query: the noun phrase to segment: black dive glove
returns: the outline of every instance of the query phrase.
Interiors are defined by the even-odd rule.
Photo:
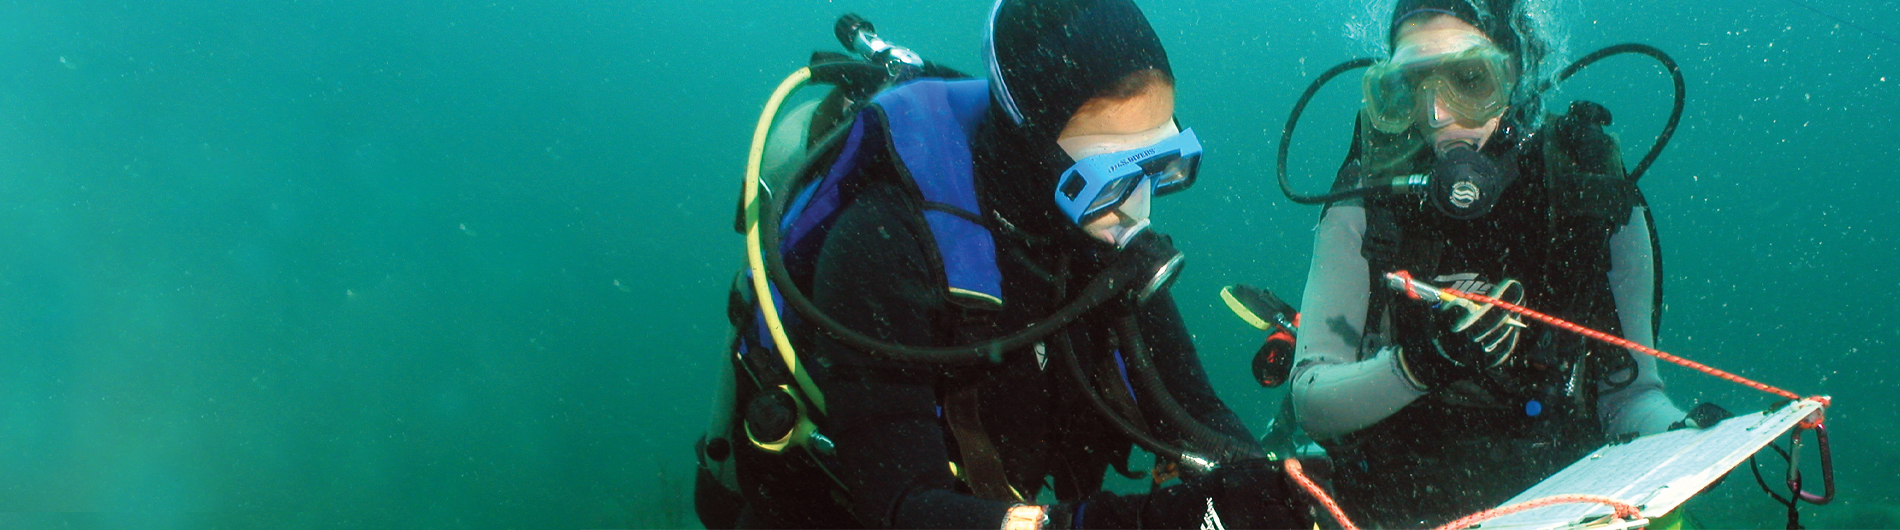
[[[1509,361],[1526,326],[1518,316],[1494,305],[1471,303],[1467,305],[1447,303],[1435,309],[1431,317],[1436,326],[1451,333],[1427,333],[1423,336],[1403,336],[1400,359],[1408,376],[1420,387],[1433,389],[1452,382],[1477,377],[1485,371]],[[1525,288],[1514,279],[1506,279],[1480,293],[1513,304],[1522,304]]]
[[[1145,495],[1117,496],[1111,493],[1098,494],[1067,513],[1069,520],[1054,519],[1051,526],[1079,528],[1173,528],[1186,529],[1209,528],[1239,529],[1254,528],[1312,528],[1312,517],[1304,496],[1291,481],[1278,462],[1257,459],[1229,463],[1209,473],[1184,479],[1182,483],[1160,489]]]
[[[1703,402],[1688,412],[1684,419],[1673,423],[1668,426],[1667,430],[1672,431],[1687,428],[1701,429],[1710,427],[1734,415],[1718,405],[1708,402]]]

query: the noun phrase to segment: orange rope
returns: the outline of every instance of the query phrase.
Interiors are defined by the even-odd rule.
[[[1564,494],[1551,496],[1517,504],[1500,507],[1476,513],[1440,526],[1437,530],[1455,530],[1467,528],[1484,521],[1511,514],[1552,505],[1570,503],[1594,503],[1603,504],[1613,507],[1616,517],[1627,520],[1640,517],[1640,510],[1634,506],[1619,500],[1604,496],[1583,494]]]
[[[1442,287],[1439,293],[1501,308],[1597,340],[1636,351],[1726,380],[1792,400],[1803,399],[1796,394],[1605,333],[1492,297]],[[1629,521],[1642,516],[1639,509],[1625,502],[1604,496],[1583,494],[1563,494],[1496,508],[1472,514],[1441,526],[1436,530],[1457,530],[1467,528],[1491,519],[1537,508],[1566,503],[1596,503],[1611,506],[1616,517]],[[1334,501],[1315,484],[1304,476],[1297,461],[1288,458],[1284,463],[1290,476],[1324,505],[1346,530],[1357,530]],[[1410,298],[1423,299],[1414,287],[1414,281],[1406,270],[1391,273],[1402,281],[1403,291]],[[1813,416],[1801,422],[1798,427],[1811,429],[1819,426],[1822,421],[1821,412],[1817,411]],[[1819,402],[1825,410],[1832,402],[1826,395],[1809,398]]]
[[[1302,467],[1297,459],[1287,458],[1282,461],[1286,472],[1304,489],[1324,506],[1338,523],[1346,530],[1358,530],[1358,527],[1351,522],[1340,507],[1326,492],[1310,479],[1304,475]]]
[[[1601,341],[1640,352],[1723,379],[1793,400],[1798,400],[1802,398],[1791,392],[1751,380],[1621,338],[1591,329],[1520,306],[1491,297],[1446,288],[1440,291],[1447,294],[1480,303],[1489,304]],[[1825,406],[1828,402],[1823,398],[1817,398]]]

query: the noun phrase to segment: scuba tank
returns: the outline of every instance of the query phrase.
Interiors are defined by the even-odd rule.
[[[757,227],[755,199],[783,207],[797,180],[859,110],[878,92],[928,72],[962,77],[955,72],[924,63],[916,54],[878,38],[871,23],[856,15],[847,13],[833,26],[838,39],[856,55],[814,51],[807,65],[786,78],[768,101],[755,130],[744,187],[734,220],[735,231],[744,234]],[[810,386],[794,360],[779,366],[747,362],[744,335],[760,327],[774,328],[774,339],[785,339],[775,314],[760,323],[759,298],[746,272],[736,276],[728,302],[728,318],[735,331],[728,336],[726,360],[720,366],[712,412],[707,429],[695,444],[698,467],[695,490],[695,507],[703,524],[710,528],[733,527],[742,505],[735,454],[744,443],[775,452],[802,445],[815,434],[805,410],[810,400],[797,387]],[[803,88],[815,88],[818,95],[787,102]],[[787,380],[791,383],[769,384],[773,380]],[[755,245],[753,265],[759,265]]]

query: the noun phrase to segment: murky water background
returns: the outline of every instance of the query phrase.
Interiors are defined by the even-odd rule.
[[[889,1],[505,2],[179,0],[166,2],[0,2],[0,477],[0,523],[11,527],[570,528],[690,526],[691,441],[702,427],[724,333],[724,291],[742,256],[730,219],[752,121],[771,87],[815,49],[835,50],[830,23],[847,10],[869,16],[886,36],[950,65],[974,71],[986,1],[939,5]],[[1900,162],[1900,44],[1890,40],[1894,6],[1884,1],[1743,0],[1738,2],[1565,4],[1571,58],[1607,44],[1640,40],[1673,53],[1688,77],[1689,107],[1675,141],[1644,182],[1666,249],[1665,349],[1797,391],[1837,396],[1830,418],[1842,489],[1838,504],[1808,511],[1813,527],[1859,528],[1900,525],[1900,418],[1889,411],[1900,374],[1900,321],[1888,307],[1899,297],[1895,168]],[[1245,366],[1259,338],[1219,307],[1217,287],[1242,281],[1298,296],[1317,211],[1285,202],[1271,179],[1274,140],[1296,95],[1319,71],[1371,48],[1346,37],[1367,21],[1359,1],[1302,8],[1286,2],[1147,1],[1142,3],[1168,45],[1180,83],[1180,112],[1209,146],[1199,186],[1157,204],[1157,221],[1190,256],[1178,293],[1221,392],[1243,413],[1264,423],[1280,396],[1250,384]],[[1669,86],[1660,69],[1637,58],[1614,58],[1582,74],[1558,96],[1606,103],[1632,162],[1667,116]],[[1333,85],[1316,100],[1292,151],[1298,187],[1319,189],[1343,153],[1355,82]],[[1780,527],[1782,514],[1741,474],[1693,504],[1712,527]],[[1771,399],[1682,369],[1665,371],[1679,402],[1715,401],[1739,411],[1764,407]],[[1890,32],[1885,37],[1824,17],[1808,7]]]

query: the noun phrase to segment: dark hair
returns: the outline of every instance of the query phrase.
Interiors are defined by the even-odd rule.
[[[1513,0],[1400,0],[1394,7],[1388,30],[1388,50],[1395,45],[1399,29],[1404,22],[1415,16],[1433,14],[1453,16],[1476,27],[1495,44],[1507,52],[1515,54],[1520,51],[1520,40],[1516,32],[1518,25],[1514,21],[1517,2]]]
[[[1145,69],[1128,74],[1094,94],[1090,99],[1103,98],[1114,100],[1123,100],[1137,96],[1155,86],[1173,86],[1175,81],[1171,73],[1157,69]]]

